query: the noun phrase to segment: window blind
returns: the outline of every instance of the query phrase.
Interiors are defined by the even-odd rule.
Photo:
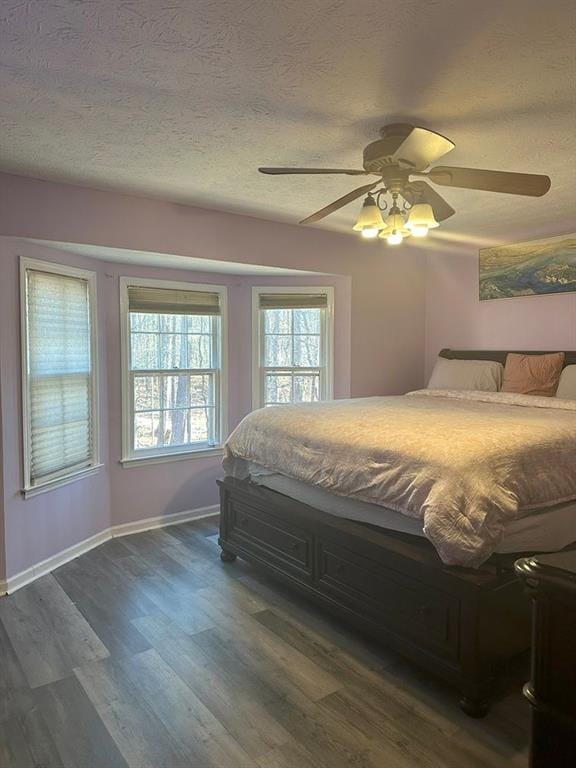
[[[328,302],[328,298],[326,294],[315,294],[297,293],[293,294],[283,293],[277,294],[260,294],[259,299],[259,303],[260,309],[304,309],[323,308],[327,307]]]
[[[29,462],[29,485],[34,486],[91,465],[93,460],[91,327],[88,283],[85,279],[27,269],[26,280],[27,354]]]
[[[215,292],[193,291],[150,287],[130,286],[128,290],[129,312],[171,314],[200,315],[221,315],[219,294]]]

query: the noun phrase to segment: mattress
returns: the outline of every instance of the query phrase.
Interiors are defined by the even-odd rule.
[[[494,392],[423,390],[400,396],[387,396],[281,406],[253,411],[241,421],[225,443],[224,472],[231,474],[231,462],[237,459],[256,464],[333,495],[385,508],[417,521],[445,564],[477,568],[497,550],[508,525],[545,509],[576,501],[576,401]]]
[[[384,507],[332,494],[324,489],[295,480],[279,473],[272,472],[256,464],[251,464],[249,469],[251,482],[264,486],[321,511],[351,520],[367,523],[389,530],[424,537],[422,519],[411,518]],[[500,542],[495,551],[501,553],[549,552],[556,551],[576,542],[576,502],[574,501],[539,510],[532,510],[523,517],[511,521],[506,524]]]

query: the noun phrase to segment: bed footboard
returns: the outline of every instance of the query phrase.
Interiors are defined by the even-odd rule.
[[[487,714],[496,681],[510,660],[528,649],[530,634],[529,604],[513,571],[512,564],[494,559],[478,570],[445,567],[430,543],[426,539],[388,531],[326,514],[269,489],[231,478],[219,482],[221,499],[220,542],[223,561],[232,561],[239,556],[285,582],[369,636],[382,642],[459,689],[461,709],[473,718]]]

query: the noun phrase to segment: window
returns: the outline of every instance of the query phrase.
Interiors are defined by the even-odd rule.
[[[95,469],[98,465],[97,364],[95,329],[96,273],[44,262],[21,259],[23,396],[25,492],[48,488]]]
[[[254,288],[253,293],[254,321],[254,352],[253,403],[255,408],[272,405],[301,402],[312,402],[332,398],[332,352],[333,288],[292,288],[288,289]]]
[[[220,287],[149,281],[122,278],[122,308],[125,332],[123,348],[124,372],[124,461],[170,456],[214,449],[220,445],[223,431],[222,384],[223,332],[222,324],[226,290]]]

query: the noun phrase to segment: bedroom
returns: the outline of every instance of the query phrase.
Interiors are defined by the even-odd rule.
[[[462,483],[475,478],[463,454],[495,440],[515,451],[505,419],[525,436],[551,431],[543,461],[513,465],[515,486],[501,486],[526,510],[576,498],[569,426],[573,417],[576,298],[560,260],[555,292],[542,271],[541,295],[525,295],[528,277],[511,283],[516,296],[479,300],[479,251],[489,275],[510,244],[562,252],[555,243],[574,242],[575,11],[571,2],[420,2],[194,2],[30,2],[4,1],[1,8],[0,197],[0,594],[0,766],[327,766],[428,766],[571,765],[576,667],[568,654],[574,596],[558,622],[560,648],[542,669],[560,679],[559,718],[543,721],[521,691],[533,675],[526,651],[549,637],[529,637],[531,602],[513,564],[566,574],[536,555],[576,542],[569,507],[504,552],[502,529],[455,556],[442,521],[455,501],[442,491],[432,528],[420,520],[430,505],[402,446],[369,444],[360,467],[395,464],[398,482],[359,473],[354,487],[395,487],[381,506],[361,497],[352,500],[378,519],[351,519],[339,481],[352,478],[354,423],[377,433],[380,414],[322,416],[352,399],[399,397],[412,437],[418,451],[442,441]],[[273,478],[226,479],[221,525],[218,481],[238,469],[223,469],[224,443],[245,417],[244,430],[263,414],[261,467],[289,442],[275,420],[286,412],[297,422],[290,439],[301,436]],[[460,395],[473,386],[448,380],[452,372],[469,375],[477,360],[492,383],[474,383],[473,389],[531,389],[509,383],[518,360],[491,351],[565,353],[563,358],[524,360],[547,392],[522,407]],[[317,222],[297,223],[369,181],[346,174],[259,174],[259,167],[363,169],[363,149],[387,136],[368,160],[395,167],[400,177],[365,192]],[[412,208],[429,199],[437,227],[396,244],[352,230],[361,212],[386,220],[395,201],[406,229]],[[552,183],[535,194],[509,194],[460,187],[454,170],[422,180],[430,165],[529,174],[529,184]],[[300,471],[324,479],[311,490],[333,495],[304,503],[275,482],[305,481]],[[329,466],[313,464],[326,447],[323,425],[336,424],[340,458]],[[433,373],[460,396],[404,395],[427,387]],[[418,165],[421,143],[438,158],[409,177],[403,151]],[[420,530],[382,526],[382,513],[401,526],[420,522]],[[254,439],[237,430],[230,451]],[[517,529],[537,518],[510,512]],[[318,405],[261,406],[318,399]],[[474,426],[463,435],[455,413]],[[496,483],[497,468],[478,462]],[[557,493],[533,500],[553,483]]]

